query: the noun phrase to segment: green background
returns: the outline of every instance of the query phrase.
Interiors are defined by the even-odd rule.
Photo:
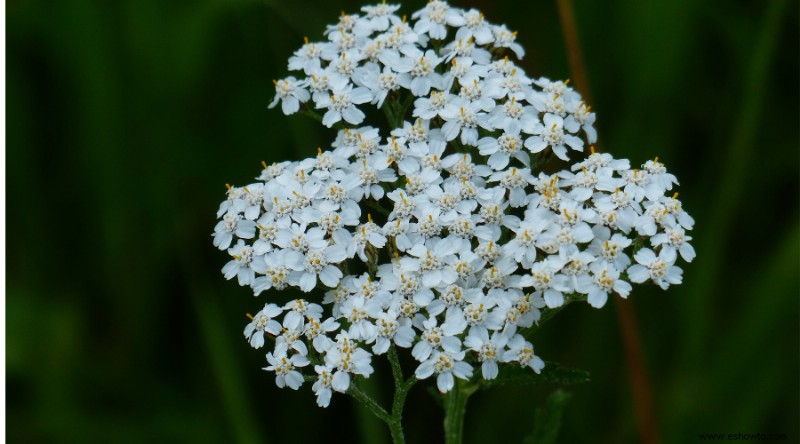
[[[347,396],[336,395],[329,409],[317,409],[308,385],[297,392],[276,389],[262,352],[251,349],[241,335],[246,312],[256,312],[273,293],[254,300],[249,291],[221,278],[226,256],[210,244],[217,206],[224,197],[224,183],[245,184],[260,172],[260,161],[304,158],[331,141],[334,134],[306,118],[266,109],[275,92],[271,80],[286,76],[286,60],[306,36],[319,40],[325,25],[335,21],[340,9],[356,12],[360,2],[249,0],[8,0],[7,5],[7,331],[7,435],[9,442],[242,442],[265,443],[338,441],[387,443],[388,432]],[[695,218],[696,262],[685,266],[684,285],[663,292],[651,286],[636,288],[628,302],[635,312],[661,443],[698,442],[698,433],[786,432],[789,442],[798,442],[798,336],[798,185],[798,5],[795,1],[574,0],[574,5],[602,148],[637,165],[656,155],[680,178],[683,205]],[[535,343],[539,356],[591,372],[593,382],[573,387],[558,442],[641,442],[615,303],[597,311],[583,304],[569,307],[542,330]],[[531,76],[571,77],[555,1],[463,1],[456,6],[480,8],[494,23],[507,23],[528,52],[521,64]],[[501,388],[474,396],[467,413],[467,442],[520,442],[552,387]],[[420,384],[411,392],[405,421],[410,442],[440,442],[441,412]],[[378,387],[389,384],[385,367],[378,367]],[[416,0],[403,6],[408,15],[425,3]]]

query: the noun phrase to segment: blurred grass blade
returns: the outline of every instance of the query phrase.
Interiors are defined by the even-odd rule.
[[[555,444],[558,437],[564,411],[572,395],[567,392],[559,389],[552,393],[549,397],[544,407],[536,409],[534,420],[534,427],[532,432],[523,441],[524,444]]]
[[[734,217],[742,191],[748,179],[758,171],[752,168],[752,157],[755,150],[759,124],[766,115],[763,111],[766,92],[765,88],[776,54],[776,44],[786,17],[785,11],[789,0],[775,0],[765,3],[767,7],[761,26],[761,30],[751,56],[747,58],[746,71],[742,84],[744,89],[741,100],[740,112],[733,126],[732,138],[725,153],[721,158],[720,176],[716,182],[720,185],[713,193],[711,217],[698,223],[702,228],[702,237],[698,236],[698,258],[692,265],[695,269],[694,277],[685,293],[685,310],[686,316],[682,364],[692,366],[702,357],[709,331],[707,319],[711,317],[712,298],[718,294],[712,290],[719,277],[720,265],[726,262],[723,256],[728,253],[725,244],[734,225],[730,222]]]

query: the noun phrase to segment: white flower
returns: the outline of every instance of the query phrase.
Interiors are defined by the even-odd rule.
[[[378,355],[386,352],[393,341],[399,347],[407,348],[411,347],[415,336],[414,330],[411,326],[411,320],[407,318],[398,318],[397,314],[393,309],[380,314],[375,323],[378,333],[374,347],[372,352]]]
[[[364,262],[368,262],[368,258],[365,250],[368,244],[378,249],[383,248],[387,241],[387,239],[381,232],[381,228],[372,222],[371,216],[369,216],[369,221],[366,223],[359,226],[356,230],[354,238],[354,246],[356,249],[360,259]]]
[[[616,233],[612,235],[610,230],[606,227],[595,226],[593,230],[595,233],[595,238],[589,247],[588,251],[599,258],[608,262],[619,270],[625,270],[630,263],[630,258],[623,251],[632,244],[631,240],[620,234]]]
[[[504,308],[506,317],[506,326],[505,330],[514,331],[516,326],[526,328],[531,326],[540,319],[541,313],[539,309],[547,306],[541,295],[525,294],[518,290],[511,290],[506,293],[507,297],[498,299],[498,305]]]
[[[276,96],[269,106],[271,108],[275,107],[279,101],[281,102],[282,110],[285,115],[289,115],[298,111],[300,103],[310,100],[310,93],[306,90],[304,81],[299,81],[293,77],[288,77],[274,82],[276,90]]]
[[[525,140],[525,145],[532,153],[538,153],[548,147],[550,147],[555,155],[562,160],[568,161],[567,151],[565,145],[577,151],[583,151],[583,142],[578,138],[564,132],[564,120],[558,115],[548,113],[543,117],[544,123],[532,132],[536,135]]]
[[[345,245],[337,244],[328,247],[322,250],[309,250],[306,254],[301,257],[297,256],[298,262],[295,262],[295,268],[303,267],[293,272],[289,278],[290,284],[298,286],[303,292],[309,292],[316,286],[317,278],[325,285],[329,287],[335,287],[343,275],[340,269],[333,264],[343,261],[346,257]]]
[[[282,290],[289,284],[288,279],[292,270],[287,264],[298,264],[293,266],[299,269],[297,257],[299,253],[283,250],[263,255],[262,260],[257,260],[253,262],[252,267],[258,274],[264,274],[253,280],[251,287],[252,287],[255,295],[258,296],[262,292],[271,288]],[[287,261],[287,257],[293,259]]]
[[[660,163],[657,156],[654,160],[649,160],[642,165],[642,169],[646,171],[650,174],[650,180],[659,186],[663,191],[671,190],[673,184],[678,184],[677,178],[673,174],[668,173],[663,163]]]
[[[414,107],[413,116],[428,120],[437,116],[442,117],[447,106],[451,100],[457,97],[444,91],[437,91],[435,90],[430,93],[430,97],[422,97],[415,100]]]
[[[446,2],[438,0],[432,0],[427,3],[424,9],[416,12],[411,17],[418,20],[414,27],[414,31],[419,34],[428,34],[432,39],[441,40],[445,38],[447,33],[447,29],[445,25],[456,26],[462,26],[466,23],[460,10],[450,7]]]
[[[683,228],[692,230],[694,225],[694,220],[687,212],[683,210],[681,202],[677,199],[678,193],[675,193],[675,195],[671,197],[661,197],[659,200],[670,214],[674,216],[678,222]]]
[[[678,267],[674,265],[676,258],[676,253],[674,249],[662,249],[658,256],[651,250],[647,248],[643,248],[634,255],[634,259],[639,263],[631,266],[627,271],[631,282],[638,283],[642,283],[649,279],[661,287],[666,290],[670,284],[680,284],[682,281],[682,270]]]
[[[406,145],[406,140],[402,137],[395,137],[393,134],[385,146],[384,144],[381,148],[387,157],[387,162],[390,163],[389,159],[397,164],[400,174],[407,175],[417,172],[420,168],[419,159],[414,156],[415,152],[410,152]]]
[[[235,236],[241,239],[250,239],[254,237],[256,225],[253,221],[249,220],[243,219],[238,215],[230,213],[226,213],[223,218],[215,227],[215,231],[213,244],[221,250],[227,249]]]
[[[346,122],[355,125],[359,124],[364,120],[365,114],[355,106],[361,104],[369,102],[374,99],[368,88],[362,87],[353,88],[353,85],[341,81],[331,84],[332,94],[328,97],[323,98],[317,102],[316,107],[328,109],[323,118],[323,124],[329,128],[342,119]]]
[[[238,278],[239,285],[247,286],[251,284],[255,277],[255,272],[253,268],[254,257],[253,248],[240,239],[236,245],[228,250],[228,253],[234,258],[224,266],[222,271],[226,279]]]
[[[265,340],[264,335],[268,333],[274,336],[278,335],[281,331],[281,325],[274,318],[284,312],[281,308],[275,304],[267,303],[262,310],[258,312],[255,316],[251,317],[251,322],[244,328],[244,335],[253,347],[257,349],[263,346]]]
[[[624,172],[624,178],[627,183],[625,186],[624,191],[632,196],[636,202],[641,202],[645,197],[652,201],[657,201],[664,193],[663,183],[652,180],[650,173],[645,170],[633,169]]]
[[[512,230],[516,236],[503,247],[505,253],[512,257],[519,263],[530,264],[536,259],[537,242],[542,233],[549,228],[552,222],[552,217],[548,213],[550,212],[540,210],[536,213],[536,217],[528,217],[519,224],[518,228]]]
[[[324,322],[320,323],[317,319],[309,318],[305,326],[304,333],[307,340],[311,341],[313,347],[318,353],[322,353],[331,347],[332,341],[329,336],[331,333],[336,332],[341,325],[332,318],[327,318]]]
[[[371,355],[366,351],[356,346],[355,341],[349,337],[347,333],[343,332],[337,335],[336,341],[325,354],[325,363],[332,368],[336,369],[331,381],[331,387],[335,390],[343,393],[347,391],[349,387],[351,379],[351,374],[360,375],[365,377],[369,377],[373,371],[371,364]]]
[[[496,379],[498,372],[498,368],[497,361],[502,359],[505,347],[508,342],[508,337],[499,332],[494,332],[490,338],[488,332],[484,329],[476,328],[472,328],[464,341],[464,345],[476,352],[478,357],[478,361],[482,363],[482,377],[487,380]]]
[[[446,72],[443,78],[442,91],[449,91],[452,87],[455,80],[458,80],[459,84],[463,86],[473,84],[481,79],[485,78],[490,72],[487,66],[479,64],[475,64],[475,60],[470,57],[454,57],[450,62],[451,66],[448,72]],[[494,97],[487,94],[487,97],[492,98]]]
[[[280,388],[287,386],[294,390],[299,389],[303,382],[303,378],[301,374],[296,368],[305,366],[309,364],[309,360],[305,356],[298,354],[293,355],[290,357],[287,356],[287,349],[285,345],[279,344],[273,353],[268,353],[266,357],[270,365],[264,368],[264,370],[276,372],[276,385]]]
[[[327,366],[315,365],[315,371],[317,374],[317,381],[313,384],[312,389],[317,397],[317,405],[323,408],[329,406],[332,393],[332,387],[333,369]]]
[[[468,38],[458,39],[446,45],[442,50],[442,52],[445,56],[445,61],[449,62],[456,57],[464,58],[468,58],[479,64],[484,65],[488,64],[491,60],[491,54],[486,50],[482,48],[476,47],[474,39],[470,37]]]
[[[540,124],[539,124],[536,110],[531,106],[526,106],[518,102],[515,97],[512,97],[501,106],[494,107],[493,111],[488,115],[488,123],[494,128],[503,130],[514,135],[518,135],[521,131],[528,134],[535,133]]]
[[[411,91],[413,95],[419,97],[428,95],[432,88],[439,88],[442,80],[441,75],[436,72],[436,67],[443,60],[432,50],[428,50],[423,53],[420,49],[413,48],[406,53],[406,57],[385,57],[384,62],[395,71],[399,73],[398,82],[402,87]]]
[[[367,301],[364,297],[357,295],[349,298],[343,303],[340,310],[342,316],[351,324],[348,333],[353,340],[362,341],[369,343],[374,341],[378,334],[376,326],[371,322],[370,315],[378,316],[381,311],[380,303],[376,301]]]
[[[302,339],[304,325],[302,323],[293,328],[287,326],[287,322],[284,318],[282,333],[275,338],[276,346],[285,346],[289,350],[295,351],[298,355],[307,356],[308,354],[308,349],[306,344]]]
[[[327,44],[323,43],[309,42],[307,37],[303,46],[295,52],[293,56],[289,58],[288,69],[292,71],[302,70],[308,73],[314,66],[319,64],[319,58]]]
[[[508,48],[520,59],[524,57],[525,53],[524,49],[515,41],[517,32],[512,32],[504,25],[500,25],[498,26],[494,26],[492,30],[494,35],[494,46],[500,48]]]
[[[415,327],[421,330],[420,339],[412,350],[412,356],[419,361],[425,361],[431,354],[434,350],[443,350],[453,353],[459,353],[461,350],[461,340],[456,336],[460,334],[468,327],[461,312],[448,310],[444,323],[439,327],[436,317],[432,316],[426,320],[422,315],[417,315],[414,319],[414,323]]]
[[[669,224],[672,226],[665,228],[665,233],[658,233],[651,238],[651,242],[654,247],[661,245],[663,245],[663,249],[672,249],[678,251],[683,259],[690,263],[696,255],[694,248],[688,243],[692,238],[691,236],[687,236],[685,231],[681,226],[674,224]]]
[[[309,303],[303,299],[297,299],[287,303],[283,308],[288,311],[284,318],[283,324],[286,329],[295,330],[299,330],[303,326],[305,318],[313,318],[317,319],[321,318],[323,310],[320,305],[313,303]]]
[[[400,5],[390,5],[385,3],[386,2],[373,6],[365,6],[360,9],[367,14],[366,18],[370,25],[372,30],[377,31],[383,31],[389,28],[390,24],[394,25],[400,22],[400,18],[393,14],[400,8]]]
[[[463,362],[465,352],[452,353],[445,351],[434,351],[430,358],[421,363],[415,372],[415,376],[419,379],[426,379],[436,372],[437,376],[437,387],[441,393],[445,393],[451,390],[454,386],[455,381],[454,376],[468,381],[472,376],[473,370],[469,363]]]
[[[504,188],[509,191],[509,202],[511,207],[518,208],[526,205],[528,201],[528,196],[525,190],[526,185],[533,183],[534,179],[530,174],[529,170],[525,168],[521,169],[513,167],[506,171],[499,171],[491,175],[488,182],[499,181],[500,185]]]
[[[626,299],[632,288],[630,284],[620,279],[620,272],[613,266],[604,261],[591,263],[590,268],[592,272],[591,278],[587,276],[579,286],[578,291],[588,294],[588,303],[595,308],[600,308],[605,305],[608,298],[608,294],[613,291]]]
[[[503,362],[517,362],[523,367],[529,367],[534,370],[537,374],[541,372],[545,365],[544,361],[534,354],[533,346],[520,335],[515,335],[508,343],[509,350],[504,353],[503,358]]]
[[[368,159],[363,159],[351,174],[347,176],[343,182],[343,186],[351,190],[350,197],[358,201],[367,198],[372,198],[378,200],[384,196],[385,192],[380,182],[393,182],[397,179],[394,170],[389,167],[389,163],[377,156],[373,156]]]
[[[635,227],[638,233],[642,235],[649,236],[655,235],[658,229],[658,226],[674,226],[675,224],[674,218],[662,204],[657,202],[645,202],[646,208],[644,213],[635,220]]]
[[[491,25],[485,21],[483,13],[475,9],[470,10],[465,12],[463,16],[464,20],[464,25],[459,28],[456,34],[456,40],[467,40],[473,37],[477,45],[485,45],[494,41],[494,36],[492,32]]]
[[[563,292],[569,292],[568,280],[566,276],[558,273],[563,266],[563,262],[551,256],[544,260],[533,264],[530,270],[531,274],[531,285],[537,292],[541,292],[543,296],[548,308],[554,308],[563,305],[564,301]]]
[[[444,240],[432,239],[424,244],[418,244],[409,249],[407,253],[412,256],[418,259],[404,262],[404,269],[410,271],[420,271],[422,284],[429,288],[452,284],[457,278],[457,273],[448,266],[455,260],[454,255],[457,251],[458,246],[455,242]]]
[[[372,102],[376,104],[379,109],[382,106],[385,99],[390,92],[398,90],[401,86],[399,82],[399,74],[393,71],[388,67],[384,67],[382,72],[377,64],[370,64],[360,70],[356,70],[355,75],[358,79],[357,83],[369,89],[373,97]]]
[[[520,69],[513,67],[513,63],[509,62],[503,61],[503,69],[499,69],[495,66],[496,71],[490,71],[486,78],[486,87],[484,91],[486,95],[498,100],[503,98],[514,99],[519,102],[520,101],[526,100],[528,91],[532,82]]]
[[[596,114],[590,111],[591,107],[584,102],[580,102],[574,110],[572,110],[572,118],[579,124],[586,135],[588,143],[592,144],[596,142],[597,138],[597,133],[593,126],[596,119]]]

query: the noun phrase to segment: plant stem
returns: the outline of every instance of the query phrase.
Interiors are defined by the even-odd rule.
[[[402,370],[394,344],[389,349],[388,355],[396,388],[392,406],[391,415],[392,420],[389,425],[394,444],[404,444],[405,442],[402,425],[402,413],[406,397],[410,389],[416,381],[415,377],[410,378],[408,381],[404,381]]]
[[[444,403],[445,415],[444,421],[445,439],[445,444],[461,444],[463,440],[463,428],[467,402],[469,397],[476,391],[477,387],[466,382],[456,379],[453,389],[445,395]]]
[[[388,424],[390,423],[391,419],[390,415],[371,398],[367,394],[360,390],[354,382],[351,382],[348,392],[351,395],[366,407],[377,417]]]
[[[377,417],[387,424],[390,430],[392,440],[394,444],[405,444],[404,432],[402,426],[402,413],[407,395],[411,388],[416,382],[414,375],[405,381],[397,352],[394,345],[389,348],[388,356],[392,369],[393,378],[395,383],[395,391],[392,405],[391,414],[384,409],[374,400],[352,383],[348,392],[351,395],[365,406]]]

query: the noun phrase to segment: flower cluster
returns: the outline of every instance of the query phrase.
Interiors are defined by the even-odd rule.
[[[633,283],[652,282],[664,289],[682,282],[677,257],[689,262],[695,254],[687,234],[694,222],[670,192],[677,181],[656,158],[632,170],[630,163],[596,151],[567,170],[545,175],[540,166],[595,142],[594,114],[567,82],[531,78],[507,56],[523,57],[523,51],[507,27],[490,24],[478,10],[461,10],[438,0],[432,0],[409,21],[394,14],[400,6],[382,4],[362,8],[363,15],[344,15],[326,30],[324,42],[306,42],[289,60],[289,69],[302,74],[276,81],[276,99],[285,114],[300,112],[318,117],[326,126],[338,128],[335,140],[313,158],[265,165],[255,184],[231,188],[219,209],[213,244],[232,256],[222,272],[258,294],[270,289],[309,292],[322,287],[326,292],[314,302],[300,297],[282,305],[267,303],[243,330],[253,348],[274,347],[266,356],[278,386],[297,389],[310,374],[319,406],[328,406],[333,391],[346,392],[354,376],[369,377],[373,370],[370,360],[394,347],[407,348],[418,364],[414,375],[421,380],[435,375],[439,391],[448,392],[457,378],[469,379],[478,365],[485,380],[497,377],[499,364],[518,365],[540,372],[544,365],[525,335],[545,310],[562,306],[566,300],[586,300],[593,307],[602,307],[613,293],[626,298]],[[365,107],[374,106],[385,111],[391,129],[365,125]]]

